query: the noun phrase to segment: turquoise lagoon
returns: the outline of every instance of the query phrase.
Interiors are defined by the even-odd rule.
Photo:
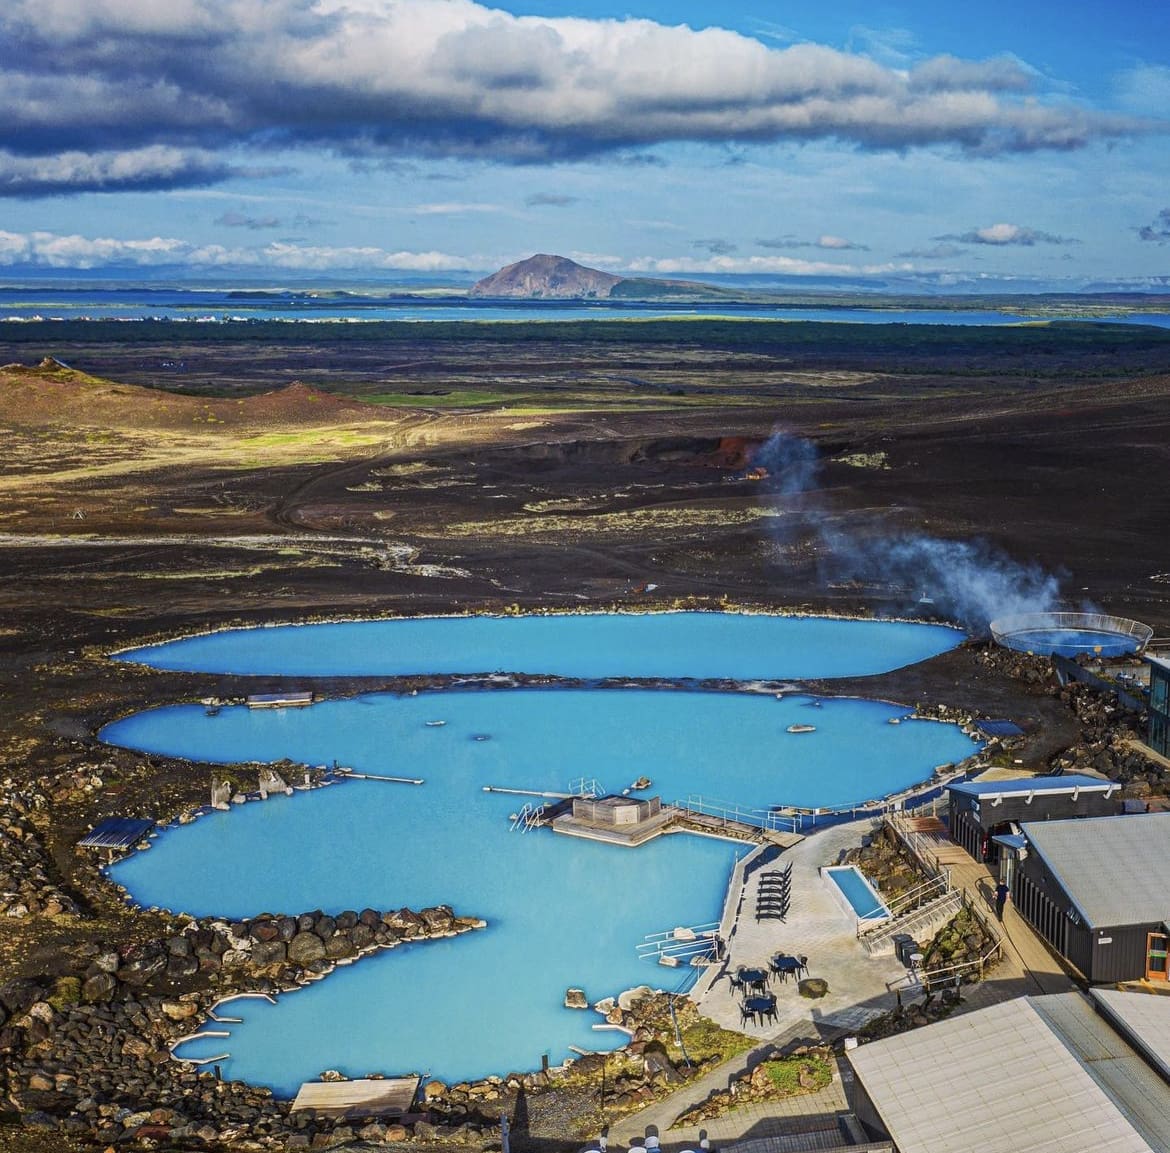
[[[708,612],[632,614],[563,614],[517,617],[438,617],[231,629],[121,652],[116,658],[162,669],[215,673],[324,676],[492,673],[498,671],[573,677],[812,678],[876,674],[921,661],[959,645],[965,634],[948,626],[885,621]]]
[[[421,787],[358,780],[218,812],[159,836],[152,849],[115,864],[111,873],[141,904],[219,916],[451,904],[459,914],[486,918],[489,928],[459,938],[386,950],[272,1004],[253,1000],[233,1003],[231,1037],[191,1041],[180,1056],[231,1055],[220,1062],[226,1075],[269,1085],[281,1096],[330,1067],[349,1073],[421,1071],[451,1081],[538,1067],[543,1054],[558,1062],[574,1049],[606,1049],[625,1042],[623,1034],[595,1029],[599,1016],[562,1008],[565,988],[580,985],[592,1002],[638,983],[673,989],[690,974],[639,960],[636,949],[646,935],[719,919],[733,859],[746,847],[706,838],[672,834],[633,851],[564,837],[543,830],[511,833],[509,819],[525,798],[483,792],[483,785],[566,792],[571,780],[586,776],[617,792],[644,774],[665,802],[699,795],[748,807],[843,805],[887,794],[926,778],[938,763],[961,760],[976,748],[956,727],[924,721],[887,722],[906,710],[873,701],[649,689],[464,689],[406,695],[374,694],[297,710],[261,711],[232,706],[210,717],[200,705],[158,708],[114,723],[101,733],[111,743],[213,763],[288,759],[309,764],[342,763],[368,772],[425,778]],[[887,625],[863,644],[866,622],[812,622],[853,636],[854,667],[907,663],[894,635],[927,626]],[[792,645],[771,650],[771,676],[790,676]],[[712,651],[738,653],[750,668],[756,654],[728,643]],[[286,630],[265,629],[214,637],[273,637]],[[816,725],[813,733],[789,734],[793,723]],[[506,667],[492,653],[477,666]],[[683,667],[692,675],[713,675],[694,663]],[[298,631],[321,638],[318,625]]]

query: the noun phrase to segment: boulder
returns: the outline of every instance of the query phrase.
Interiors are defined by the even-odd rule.
[[[577,988],[568,988],[565,994],[564,1001],[564,1007],[572,1009],[586,1009],[590,1006],[583,989]]]
[[[184,1021],[189,1020],[199,1014],[199,1006],[193,1002],[164,1000],[160,1007],[163,1014],[172,1021]]]
[[[254,966],[262,968],[286,962],[287,956],[287,947],[283,941],[277,940],[261,940],[254,945],[251,954],[251,961]]]
[[[95,974],[87,979],[83,984],[81,992],[81,997],[84,1002],[91,1004],[110,1000],[116,991],[118,983],[116,977],[111,973],[103,971]]]
[[[288,960],[299,966],[303,967],[313,962],[323,960],[326,955],[326,949],[324,941],[313,932],[305,931],[296,934],[289,943],[287,947]]]
[[[357,951],[347,934],[343,932],[337,932],[325,942],[325,956],[332,961],[356,956]]]
[[[630,1011],[640,1000],[653,994],[650,986],[642,985],[624,991],[618,995],[617,1000],[618,1007],[625,1012]]]

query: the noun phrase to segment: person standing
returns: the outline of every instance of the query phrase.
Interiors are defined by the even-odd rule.
[[[995,903],[997,920],[1002,923],[1004,908],[1009,896],[1009,891],[1007,883],[1001,879],[996,886],[995,891]]]

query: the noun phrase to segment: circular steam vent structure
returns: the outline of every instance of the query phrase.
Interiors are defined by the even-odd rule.
[[[1116,657],[1142,652],[1154,634],[1152,628],[1135,620],[1099,613],[1050,612],[1033,612],[1006,616],[990,622],[990,630],[995,641],[1006,648],[1037,655],[1075,657],[1082,654],[1093,656]]]

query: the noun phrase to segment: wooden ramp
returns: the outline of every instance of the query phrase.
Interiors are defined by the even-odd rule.
[[[901,817],[903,827],[919,836],[929,847],[940,865],[961,865],[971,861],[970,856],[962,847],[951,841],[947,828],[937,816]]]
[[[292,1113],[311,1109],[321,1116],[336,1118],[355,1119],[389,1116],[397,1117],[410,1111],[421,1078],[415,1075],[406,1077],[322,1082],[318,1081],[302,1084],[292,1106]]]

